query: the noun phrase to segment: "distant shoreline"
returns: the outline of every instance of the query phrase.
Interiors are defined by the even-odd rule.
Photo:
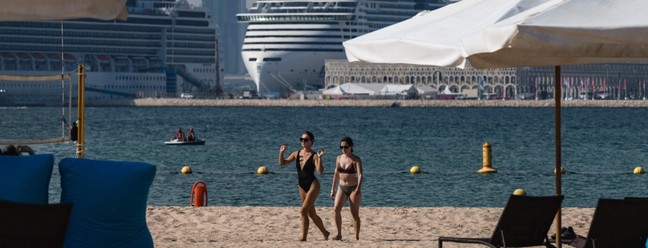
[[[143,98],[132,100],[119,100],[103,101],[99,102],[93,101],[86,106],[103,107],[133,106],[138,107],[395,107],[432,108],[449,107],[453,108],[472,107],[484,107],[488,108],[495,107],[524,108],[554,108],[554,100],[459,100],[289,100],[285,99],[269,100],[229,99],[189,99],[167,98]],[[565,108],[648,108],[648,100],[563,100],[560,105]]]

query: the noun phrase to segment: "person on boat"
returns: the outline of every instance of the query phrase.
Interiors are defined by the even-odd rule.
[[[284,166],[294,161],[297,170],[299,186],[298,187],[302,205],[300,211],[301,216],[302,232],[301,241],[306,241],[309,227],[309,217],[323,234],[325,240],[328,240],[329,233],[324,226],[321,218],[317,215],[316,210],[314,205],[320,191],[320,185],[314,173],[315,169],[321,175],[324,169],[321,160],[326,151],[322,148],[316,153],[312,150],[312,146],[315,140],[313,134],[308,131],[304,131],[300,137],[301,149],[292,153],[284,160],[284,152],[288,149],[288,144],[281,144],[279,152],[279,165]]]
[[[179,141],[185,141],[185,137],[183,132],[181,128],[179,128],[174,138],[175,139]]]
[[[193,128],[190,128],[187,139],[189,140],[187,141],[194,142],[196,139],[195,134]]]
[[[349,199],[350,209],[353,218],[355,230],[355,239],[359,241],[360,224],[359,211],[362,195],[361,190],[362,178],[363,174],[362,169],[362,162],[359,156],[353,155],[353,140],[349,137],[344,137],[340,142],[340,148],[343,153],[336,158],[335,168],[330,196],[334,203],[334,217],[337,229],[337,235],[332,239],[337,240],[341,240],[341,210],[347,199]],[[336,182],[338,185],[337,194],[335,191]]]

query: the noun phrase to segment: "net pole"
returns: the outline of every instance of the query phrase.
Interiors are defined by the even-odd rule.
[[[65,134],[66,129],[65,124],[66,124],[65,119],[65,92],[64,71],[64,37],[63,20],[60,21],[61,53],[61,120],[61,137],[65,137],[66,132]]]
[[[77,146],[76,154],[77,158],[84,158],[84,104],[85,92],[84,88],[85,82],[85,71],[84,64],[78,64],[78,104],[77,108],[78,112],[78,132],[77,143],[76,148]]]

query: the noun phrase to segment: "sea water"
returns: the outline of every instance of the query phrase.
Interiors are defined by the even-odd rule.
[[[317,176],[322,188],[316,205],[333,206],[329,196],[335,159],[340,153],[339,140],[346,135],[354,139],[354,153],[362,158],[364,175],[362,189],[364,206],[400,206],[423,207],[448,206],[471,207],[503,207],[509,195],[517,188],[522,188],[530,195],[555,195],[555,146],[554,113],[553,108],[332,108],[262,107],[104,107],[85,109],[85,157],[92,159],[142,161],[157,165],[157,173],[149,195],[149,204],[188,206],[192,184],[200,179],[207,183],[209,205],[245,206],[296,206],[300,205],[295,164],[278,167],[278,150],[282,143],[288,144],[290,153],[300,148],[299,138],[304,129],[313,132],[316,138],[314,149],[324,148],[324,174]],[[648,109],[565,108],[562,120],[562,163],[567,172],[562,177],[562,189],[565,207],[594,207],[598,198],[615,198],[647,195],[648,175],[633,175],[633,168],[648,164]],[[61,109],[42,107],[0,108],[0,139],[36,139],[61,135]],[[167,146],[163,144],[179,129],[194,128],[198,137],[206,140],[205,146]],[[75,157],[75,145],[70,143],[31,146],[38,153],[54,153],[57,163],[62,157]],[[486,176],[476,173],[482,166],[482,145],[486,142],[492,145],[492,164],[499,172]],[[60,197],[60,177],[55,166],[50,189],[50,202],[58,202]],[[255,174],[258,166],[267,166],[270,172],[266,175]],[[180,169],[187,164],[194,170],[192,174],[180,174]],[[423,170],[421,174],[409,174],[409,169],[416,164]]]

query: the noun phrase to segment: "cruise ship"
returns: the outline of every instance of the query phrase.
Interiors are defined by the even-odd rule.
[[[415,16],[419,11],[436,9],[457,0],[282,0],[259,0],[252,4],[247,13],[237,14],[238,21],[248,25],[242,49],[242,55],[247,71],[256,84],[259,92],[265,95],[285,97],[299,91],[318,89],[324,86],[324,61],[330,59],[345,59],[342,42]]]
[[[127,4],[129,15],[127,20],[106,21],[90,19],[83,19],[59,21],[17,22],[0,22],[0,75],[48,75],[70,73],[73,79],[63,83],[59,80],[27,82],[8,79],[0,80],[0,105],[60,105],[62,101],[62,92],[75,98],[77,85],[76,72],[79,64],[84,64],[86,75],[86,103],[91,104],[102,100],[127,99],[142,97],[177,97],[184,93],[205,97],[214,96],[219,93],[219,83],[222,76],[218,53],[218,42],[215,25],[211,24],[211,17],[207,9],[190,7],[185,1],[165,0],[128,0]]]

